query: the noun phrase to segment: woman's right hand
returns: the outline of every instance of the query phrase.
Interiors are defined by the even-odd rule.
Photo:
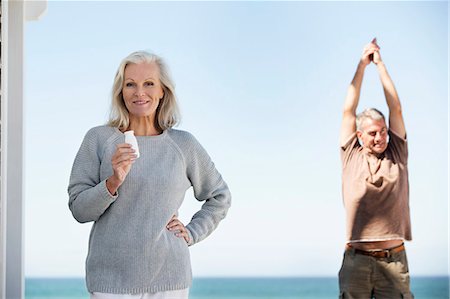
[[[107,179],[106,184],[108,190],[112,195],[116,194],[117,190],[124,181],[130,170],[132,165],[137,157],[134,150],[130,144],[126,143],[122,143],[117,145],[116,151],[112,157],[111,161],[113,170],[113,175]]]

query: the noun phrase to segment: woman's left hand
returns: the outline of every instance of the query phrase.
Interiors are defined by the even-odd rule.
[[[169,222],[167,226],[166,226],[169,231],[174,232],[177,237],[184,238],[187,244],[188,243],[190,242],[190,238],[187,230],[183,223],[179,220],[178,219],[176,215],[174,215]]]

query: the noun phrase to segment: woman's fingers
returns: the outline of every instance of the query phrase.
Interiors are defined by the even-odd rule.
[[[181,223],[177,218],[176,214],[175,216],[174,214],[171,219],[170,218],[168,225],[167,223],[167,228],[169,228],[174,225],[176,225],[177,222],[176,221],[180,222]]]
[[[179,233],[174,234],[178,237],[183,238],[184,238],[184,239],[188,244],[190,240],[189,233],[188,235],[187,230]]]
[[[173,223],[167,227],[171,231],[181,231],[185,229],[184,225],[181,223]]]
[[[121,164],[121,162],[128,161],[134,161],[137,157],[137,156],[134,149],[132,149],[131,145],[124,143],[125,144],[121,144],[117,145],[117,148],[115,153],[112,158],[112,160],[113,166]]]
[[[126,143],[118,144],[115,152],[111,159],[112,167],[114,172],[114,176],[116,177],[119,182],[119,187],[123,181],[124,181],[130,170],[131,166],[134,162],[136,160],[137,156],[134,149],[132,149],[131,145]]]
[[[136,160],[137,156],[137,155],[133,153],[129,153],[127,154],[123,154],[112,158],[113,167],[115,165],[120,165],[127,164],[125,165],[132,163]]]
[[[113,159],[115,159],[119,162],[125,159],[129,159],[138,156],[135,154],[135,150],[128,144],[119,144],[117,147],[115,154],[113,155]]]
[[[171,229],[177,227],[182,226],[184,227],[183,223],[176,218],[176,216],[173,216],[172,218],[167,225],[167,227],[169,230],[173,230]]]
[[[122,144],[117,144],[116,147],[116,152],[122,150],[132,149],[132,148],[131,144],[125,143],[120,143]]]
[[[182,222],[177,219],[175,215],[174,215],[167,225],[167,229],[172,232],[174,232],[175,236],[182,238],[184,238],[186,242],[189,242],[190,238],[186,228]]]

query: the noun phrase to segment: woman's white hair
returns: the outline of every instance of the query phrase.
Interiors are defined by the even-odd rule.
[[[356,120],[356,122],[357,130],[361,131],[361,127],[366,119],[378,120],[382,119],[385,120],[385,118],[382,112],[374,108],[369,108],[367,109],[366,109],[357,115]]]
[[[168,67],[162,58],[155,54],[144,51],[138,51],[132,53],[123,59],[120,64],[114,79],[111,108],[108,125],[124,130],[126,130],[129,126],[129,113],[124,102],[122,93],[125,69],[128,64],[155,63],[158,65],[160,73],[160,80],[164,93],[163,98],[162,98],[156,111],[155,123],[155,127],[161,130],[165,130],[174,126],[180,122],[180,115],[175,93],[175,85],[170,75]]]

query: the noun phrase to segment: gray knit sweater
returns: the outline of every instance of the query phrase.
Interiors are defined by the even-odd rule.
[[[97,292],[125,294],[150,293],[187,288],[191,285],[192,277],[188,245],[183,238],[176,237],[173,232],[169,232],[166,227],[169,221],[178,211],[183,201],[187,189],[193,186],[195,198],[205,202],[186,227],[191,237],[191,245],[201,241],[211,233],[225,216],[232,200],[229,189],[206,152],[194,137],[188,132],[170,129],[157,136],[137,136],[141,156],[137,159],[116,195],[112,196],[106,188],[106,179],[113,174],[111,159],[117,144],[124,143],[124,135],[116,128],[105,126],[99,126],[88,131],[76,156],[73,166],[68,189],[69,197],[69,207],[75,219],[81,223],[94,221],[90,235],[88,256],[86,262],[86,277],[87,287],[90,292]]]

